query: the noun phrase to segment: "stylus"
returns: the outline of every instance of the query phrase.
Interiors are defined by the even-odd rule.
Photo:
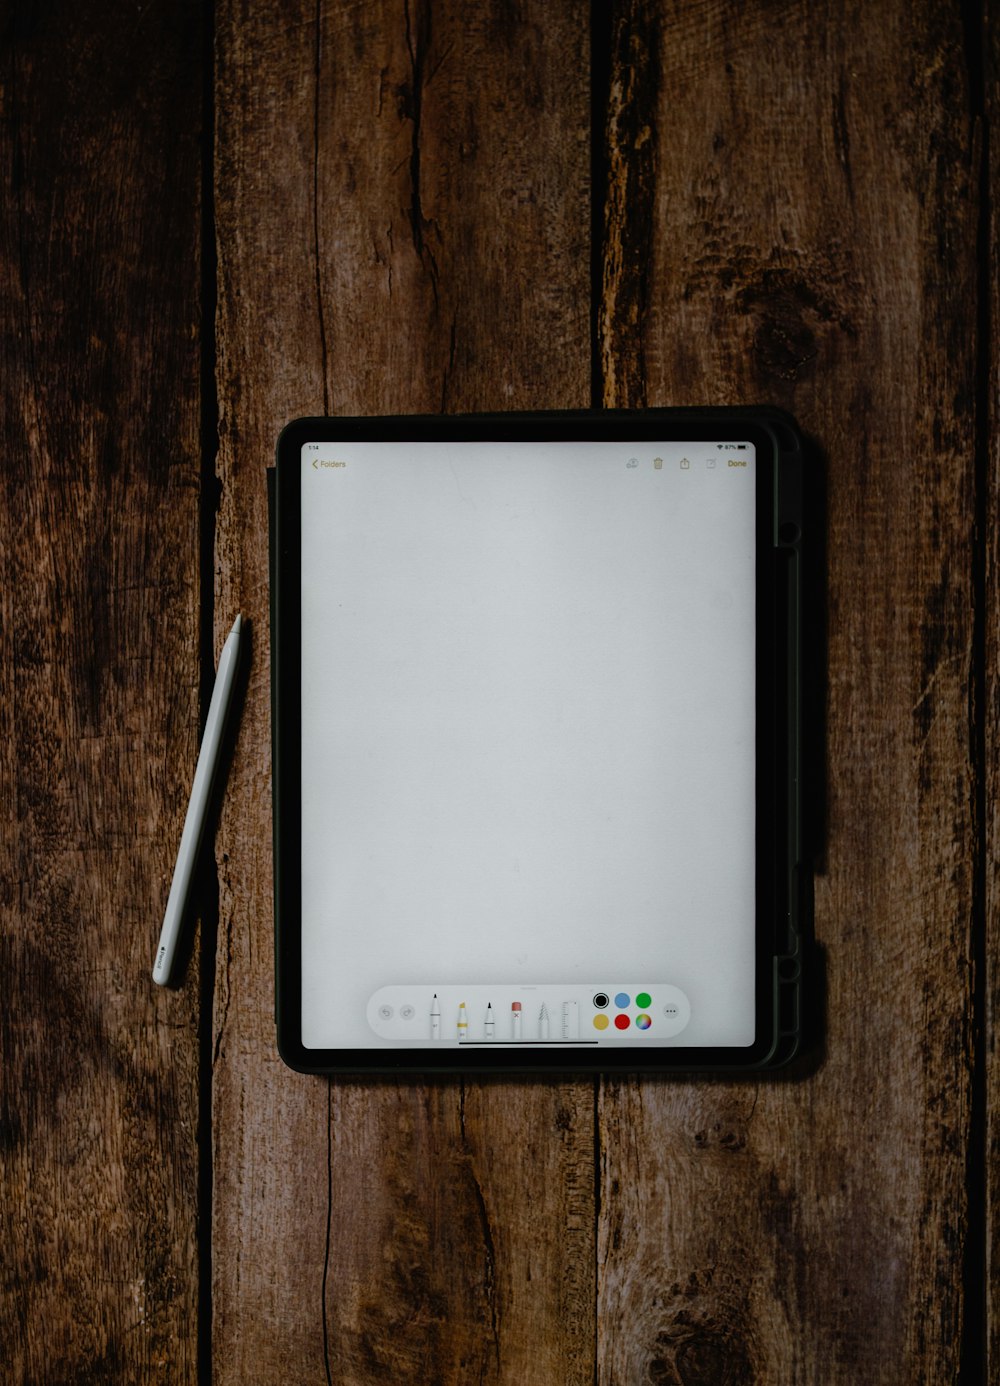
[[[205,824],[226,718],[231,701],[237,671],[242,617],[238,615],[221,653],[186,816],[152,972],[153,981],[160,985],[167,984],[173,964]]]

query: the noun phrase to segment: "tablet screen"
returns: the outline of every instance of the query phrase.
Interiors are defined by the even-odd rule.
[[[755,841],[756,453],[752,440],[305,442],[301,448],[301,1037],[307,1050],[515,1046],[740,1048],[755,1040]]]

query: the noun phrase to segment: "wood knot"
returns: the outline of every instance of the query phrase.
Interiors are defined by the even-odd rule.
[[[651,1357],[646,1366],[646,1380],[650,1386],[721,1386],[750,1386],[755,1379],[747,1348],[741,1340],[722,1331],[703,1326],[695,1327],[681,1325],[676,1334],[659,1334],[655,1355]]]
[[[740,310],[754,321],[753,352],[759,374],[771,380],[798,381],[812,374],[824,340],[841,333],[855,339],[858,331],[849,316],[827,291],[793,270],[768,267],[740,291],[737,302]]]

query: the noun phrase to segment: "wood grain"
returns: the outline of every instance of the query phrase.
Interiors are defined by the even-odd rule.
[[[977,404],[982,475],[982,613],[984,646],[982,700],[984,766],[981,793],[983,819],[985,935],[979,960],[984,998],[983,1045],[986,1068],[983,1078],[983,1145],[984,1165],[983,1248],[985,1380],[1000,1379],[1000,1054],[998,1050],[998,1022],[1000,1018],[1000,349],[1000,224],[996,190],[1000,185],[1000,30],[995,9],[984,2],[974,36],[980,40],[982,107],[980,132],[986,202],[981,220],[979,307],[977,329],[983,385]]]
[[[961,1357],[973,1042],[973,894],[977,846],[970,691],[973,662],[974,342],[968,313],[976,288],[977,175],[959,11],[932,4],[723,6],[664,2],[614,6],[602,353],[607,405],[765,401],[791,409],[810,436],[813,466],[826,471],[828,572],[827,829],[816,892],[816,931],[825,970],[826,1046],[793,1080],[759,1082],[604,1083],[600,1098],[599,1381],[845,1383],[955,1380]]]
[[[542,5],[541,0],[249,5],[217,0],[215,90],[220,504],[216,531],[215,651],[239,608],[251,619],[254,662],[217,850],[220,903],[211,1078],[213,1180],[198,1187],[198,985],[159,992],[148,974],[197,752],[201,674],[197,632],[213,598],[199,587],[199,517],[217,498],[200,473],[199,378],[216,345],[199,312],[199,177],[204,16],[200,4],[125,6],[19,6],[5,19],[0,97],[0,556],[0,954],[6,1001],[0,1009],[0,1376],[13,1382],[194,1382],[200,1333],[211,1334],[216,1381],[680,1384],[992,1381],[1000,1370],[998,758],[998,245],[996,212],[977,179],[997,180],[997,34],[988,5],[681,2]],[[265,480],[278,428],[298,413],[586,406],[590,374],[589,122],[606,136],[597,346],[606,405],[775,402],[799,416],[826,488],[825,823],[816,896],[825,1046],[779,1080],[329,1082],[290,1074],[274,1052]],[[212,1197],[212,1316],[199,1292],[198,1216]],[[602,87],[589,105],[590,25]]]
[[[0,172],[0,449],[2,453],[0,667],[2,977],[0,1031],[3,1270],[0,1285],[1,1373],[8,1382],[189,1382],[195,1379],[197,1343],[197,987],[167,994],[152,985],[150,970],[193,772],[199,721],[199,469],[198,225],[201,16],[198,4],[152,8],[58,5],[18,8],[5,16]]]
[[[216,1381],[442,1382],[592,1381],[594,1332],[593,1083],[332,1081],[293,1075],[276,1058],[273,1023],[265,469],[280,427],[295,415],[586,406],[589,387],[588,23],[585,6],[472,4],[271,5],[248,12],[228,0],[217,7],[218,372],[220,416],[217,624],[220,634],[238,607],[254,622],[255,662],[219,844],[221,922],[215,1021],[213,1287],[214,1368]]]

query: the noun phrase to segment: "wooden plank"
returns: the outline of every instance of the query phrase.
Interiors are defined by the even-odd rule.
[[[0,1032],[3,1272],[0,1281],[3,1375],[9,1381],[192,1382],[196,1376],[198,1276],[197,1246],[198,987],[167,993],[152,985],[150,969],[191,782],[199,732],[199,398],[198,295],[201,14],[197,3],[144,9],[113,3],[20,9],[6,20],[0,163],[0,339],[3,597],[0,649],[2,1006]]]
[[[971,973],[976,824],[969,693],[973,654],[972,529],[976,186],[961,18],[956,8],[922,3],[781,8],[779,31],[773,7],[621,2],[614,6],[608,138],[610,179],[601,345],[607,403],[774,402],[794,412],[810,436],[814,467],[827,470],[827,829],[816,892],[816,930],[825,969],[826,1042],[810,1070],[782,1082],[605,1083],[600,1096],[599,1381],[753,1381],[842,1383],[956,1380],[963,1335],[962,1277],[973,1042]]]
[[[1000,142],[997,132],[1000,115],[1000,26],[988,3],[981,6],[981,27],[972,42],[979,42],[985,190],[982,214],[979,344],[983,388],[976,402],[984,473],[981,477],[984,557],[982,618],[984,642],[982,708],[985,765],[983,791],[985,940],[980,960],[985,1007],[983,1045],[985,1054],[983,1133],[984,1183],[983,1254],[985,1381],[1000,1379],[1000,1053],[1000,783],[1000,348],[1000,217],[996,208],[1000,187]]]
[[[591,1082],[328,1082],[287,1072],[274,1052],[265,469],[281,426],[297,414],[586,406],[589,389],[588,27],[586,6],[526,2],[517,14],[486,4],[263,5],[251,13],[227,0],[217,6],[217,179],[221,508],[218,527],[218,634],[240,608],[254,623],[255,661],[219,844],[220,938],[215,1025],[213,1287],[214,1371],[217,1382],[328,1381],[592,1381],[594,1325],[593,1086]]]

